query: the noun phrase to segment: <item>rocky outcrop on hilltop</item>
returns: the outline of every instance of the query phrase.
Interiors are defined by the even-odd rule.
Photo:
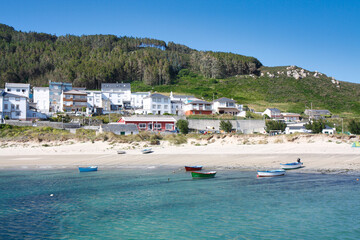
[[[293,65],[286,67],[282,67],[282,69],[278,69],[280,68],[275,66],[273,71],[270,67],[263,70],[261,72],[260,76],[263,77],[275,78],[284,77],[289,77],[294,78],[297,80],[299,80],[307,77],[311,77],[319,79],[320,78],[328,78],[332,83],[336,85],[336,87],[340,88],[340,82],[333,77],[328,77],[324,74],[317,71],[311,72],[302,68]]]

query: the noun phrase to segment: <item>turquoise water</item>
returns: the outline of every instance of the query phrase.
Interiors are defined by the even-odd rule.
[[[180,170],[173,173],[173,169],[104,169],[97,172],[79,173],[75,170],[48,170],[0,171],[0,239],[360,239],[360,184],[355,175],[329,175],[288,172],[286,176],[274,178],[256,178],[256,172],[229,171],[219,170],[215,179],[192,180],[190,174]]]

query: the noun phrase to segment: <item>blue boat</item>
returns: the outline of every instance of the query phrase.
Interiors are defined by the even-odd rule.
[[[282,169],[286,170],[297,169],[303,167],[303,163],[301,162],[294,162],[292,163],[280,164]]]
[[[88,172],[97,171],[98,170],[98,166],[91,166],[87,167],[80,167],[78,168],[80,172]]]

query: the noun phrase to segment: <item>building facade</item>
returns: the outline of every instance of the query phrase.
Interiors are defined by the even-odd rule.
[[[166,96],[161,94],[155,93],[156,94],[152,94],[149,96],[144,98],[143,101],[143,113],[146,114],[162,115],[165,113],[171,113],[171,103],[170,98]]]
[[[225,97],[224,97],[214,100],[213,105],[214,112],[220,114],[225,114],[236,115],[241,111],[237,108],[236,103],[237,102],[233,100]]]
[[[33,102],[36,103],[36,107],[40,113],[49,113],[50,107],[50,100],[49,87],[33,87]]]
[[[61,98],[62,92],[64,92],[72,90],[72,83],[54,82],[49,81],[49,100],[50,112],[57,112],[62,110],[60,110],[62,107],[61,102],[62,96]]]
[[[28,98],[24,96],[20,95],[11,94],[11,93],[3,91],[1,94],[0,98],[0,102],[2,106],[0,108],[1,113],[0,114],[2,119],[8,117],[9,119],[22,120],[26,120],[27,116],[28,102]]]
[[[191,115],[211,115],[213,110],[212,107],[212,103],[200,100],[196,100],[186,104],[185,103],[184,110],[186,116]]]
[[[63,92],[61,95],[61,106],[60,111],[65,112],[83,112],[84,107],[86,110],[87,106],[87,93],[78,91],[76,90],[69,90],[71,91]]]
[[[175,130],[176,122],[175,118],[174,118],[170,116],[160,116],[144,115],[146,116],[140,115],[138,116],[134,115],[136,116],[126,117],[122,117],[118,122],[118,123],[123,124],[134,124],[138,127],[139,131],[159,131],[157,132],[173,131]]]
[[[143,108],[143,99],[146,97],[150,96],[152,94],[149,92],[134,92],[136,93],[131,93],[131,107],[134,109],[139,109]]]
[[[103,110],[108,112],[121,110],[124,109],[130,109],[131,107],[131,87],[130,83],[102,83],[101,86],[102,97],[103,103]]]
[[[30,84],[14,83],[5,83],[5,92],[21,96],[26,97],[28,100],[30,97]]]

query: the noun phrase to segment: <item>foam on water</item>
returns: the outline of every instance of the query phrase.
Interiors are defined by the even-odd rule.
[[[203,180],[192,180],[190,174],[176,169],[157,168],[131,169],[106,169],[89,173],[80,173],[75,169],[68,169],[9,171],[0,171],[0,239],[88,239],[93,238],[98,239],[224,239],[358,239],[360,235],[360,206],[358,202],[360,196],[358,176],[350,175],[329,175],[288,172],[286,176],[275,178],[256,178],[256,172],[245,172],[230,170],[218,171],[216,178]]]

